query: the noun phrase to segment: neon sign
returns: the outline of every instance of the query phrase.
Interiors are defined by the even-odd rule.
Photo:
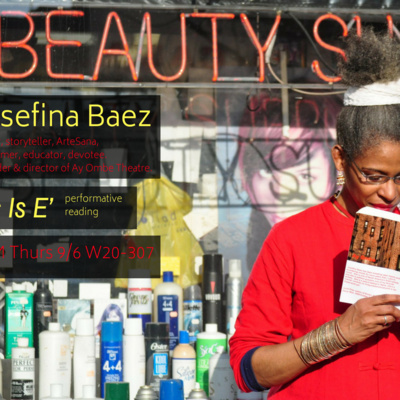
[[[140,34],[141,39],[135,66],[121,19],[117,12],[112,11],[107,15],[93,73],[90,78],[76,71],[64,71],[57,73],[53,71],[52,50],[67,47],[81,47],[82,43],[77,40],[56,40],[52,38],[51,20],[58,18],[81,18],[85,16],[84,11],[55,10],[45,13],[46,58],[45,56],[46,72],[49,78],[59,79],[98,81],[104,56],[122,56],[126,58],[130,72],[132,81],[136,83],[139,79],[139,72],[143,43],[143,38],[146,32],[147,38],[147,56],[150,70],[154,77],[161,81],[170,82],[180,78],[187,67],[187,53],[186,20],[192,18],[206,18],[211,20],[211,31],[213,71],[212,79],[213,83],[219,80],[218,52],[218,41],[217,20],[230,20],[237,18],[236,14],[228,13],[180,13],[181,59],[181,64],[178,70],[174,75],[166,76],[157,71],[154,62],[154,56],[152,42],[152,26],[150,13],[146,12],[143,16]],[[0,16],[0,32],[2,20],[9,18],[24,18],[28,24],[26,36],[20,40],[10,41],[3,41],[0,33],[0,78],[15,80],[28,78],[34,73],[38,66],[39,60],[37,51],[29,43],[35,32],[35,24],[31,15],[22,11],[1,11]],[[243,27],[258,56],[258,82],[265,82],[265,56],[278,30],[281,20],[280,12],[278,13],[265,41],[261,43],[246,14],[241,13],[239,17]],[[12,72],[3,70],[2,50],[11,48],[24,50],[29,53],[31,58],[30,64],[26,65],[24,72]],[[342,57],[346,58],[344,51],[323,41],[319,34],[319,27],[322,21],[332,20],[341,25],[344,37],[348,34],[348,25],[342,18],[330,13],[321,16],[315,21],[313,31],[314,38],[319,45],[329,51],[337,53]],[[106,48],[107,40],[109,36],[110,28],[114,23],[116,27],[122,47],[116,48]],[[323,73],[317,60],[313,60],[311,67],[320,79],[326,82],[339,82],[342,78],[328,76]],[[388,34],[393,36],[393,32],[400,35],[393,23],[392,17],[387,15]],[[356,23],[356,30],[358,35],[362,34],[360,17],[355,15],[351,23]]]

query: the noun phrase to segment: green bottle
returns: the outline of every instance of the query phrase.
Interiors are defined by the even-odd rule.
[[[33,347],[33,294],[26,292],[25,285],[13,283],[13,292],[6,293],[5,300],[5,356],[7,359],[11,358],[11,349],[18,346],[17,338],[26,337],[29,341],[28,347]]]
[[[216,353],[219,346],[223,346],[226,352],[226,334],[217,331],[217,324],[205,324],[205,332],[202,332],[197,335],[196,356],[196,381],[200,384],[200,388],[204,390],[208,396],[209,393],[209,361],[212,355]]]

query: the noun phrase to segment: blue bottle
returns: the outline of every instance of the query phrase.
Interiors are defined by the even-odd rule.
[[[123,358],[123,335],[123,326],[121,321],[106,321],[102,323],[101,336],[101,397],[104,398],[105,394],[105,383],[110,382],[123,382],[123,372],[122,368]]]

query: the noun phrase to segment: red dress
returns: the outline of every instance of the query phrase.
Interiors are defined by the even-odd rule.
[[[331,199],[320,205],[313,207],[274,226],[267,238],[256,261],[243,294],[243,308],[237,320],[235,333],[230,342],[230,351],[231,363],[238,385],[242,390],[249,391],[241,375],[240,364],[242,357],[250,350],[256,347],[287,342],[289,336],[297,338],[342,314],[350,306],[339,302],[339,298],[348,250],[350,243],[354,219],[343,216],[333,206]],[[357,400],[398,399],[400,395],[400,327],[398,323],[394,323],[389,329],[374,335],[365,341],[326,361],[313,365],[293,380],[283,385],[272,387],[268,398],[275,400],[287,399],[328,400]]]

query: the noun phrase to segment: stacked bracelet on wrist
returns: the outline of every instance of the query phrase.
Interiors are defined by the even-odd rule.
[[[352,343],[346,339],[341,330],[337,319],[328,322],[305,335],[300,346],[300,351],[298,351],[295,344],[293,344],[301,360],[308,366],[319,362],[323,360],[328,359],[352,346]]]

